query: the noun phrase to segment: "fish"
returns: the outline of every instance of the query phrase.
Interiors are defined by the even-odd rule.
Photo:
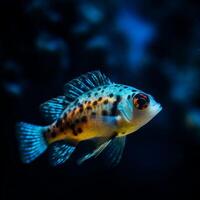
[[[19,151],[21,159],[23,163],[30,163],[35,160],[48,149],[49,151],[49,161],[52,166],[56,166],[61,165],[71,158],[78,147],[82,144],[93,146],[89,151],[84,152],[77,157],[77,164],[79,165],[90,159],[95,159],[101,154],[109,166],[116,166],[121,160],[125,145],[126,136],[133,133],[146,124],[158,114],[163,108],[151,95],[133,87],[112,82],[106,75],[99,71],[90,71],[70,81],[64,87],[64,95],[53,98],[41,104],[40,107],[41,112],[49,125],[42,126],[21,122],[17,122],[17,137],[19,145]]]

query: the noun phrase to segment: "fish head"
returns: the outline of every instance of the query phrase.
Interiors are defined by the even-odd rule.
[[[133,114],[132,123],[134,126],[134,130],[136,130],[138,129],[147,123],[152,119],[162,110],[162,106],[157,102],[155,100],[152,96],[143,92],[139,92],[134,95],[132,100],[133,104]]]

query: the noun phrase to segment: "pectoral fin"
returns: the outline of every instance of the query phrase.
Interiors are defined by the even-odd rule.
[[[108,167],[115,167],[118,163],[119,165],[120,159],[121,161],[122,155],[124,150],[126,137],[118,137],[116,138],[115,138],[110,142],[102,153],[101,152],[101,157],[103,161],[105,166]]]
[[[93,157],[97,157],[107,146],[111,141],[111,140],[107,141],[106,142],[102,144],[97,148],[91,152],[79,158],[77,162],[79,165],[83,163],[85,161]]]
[[[92,140],[89,142],[95,142],[95,140],[98,144],[96,145],[99,146],[95,148],[91,151],[87,153],[86,153],[79,158],[77,162],[79,165],[86,161],[86,160],[94,158],[92,159],[94,159],[98,157],[104,162],[104,166],[109,167],[113,167],[117,165],[120,161],[124,150],[126,137],[115,137],[105,142],[105,139],[101,138]]]

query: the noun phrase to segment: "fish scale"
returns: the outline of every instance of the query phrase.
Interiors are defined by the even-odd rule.
[[[130,92],[133,92],[133,88],[127,86],[116,84],[111,85],[99,87],[83,95],[70,105],[69,106],[71,111],[69,112],[69,108],[66,109],[61,116],[61,118],[54,124],[52,128],[52,132],[57,134],[52,137],[49,135],[48,139],[49,143],[52,143],[58,140],[62,139],[66,139],[74,141],[76,140],[79,142],[82,140],[91,138],[92,137],[97,137],[102,136],[100,131],[95,135],[93,134],[89,135],[87,129],[89,125],[85,126],[84,123],[81,123],[81,118],[86,115],[88,122],[93,121],[97,118],[101,119],[101,116],[110,115],[112,110],[113,104],[116,100],[116,96],[120,96],[126,99]],[[99,122],[102,126],[102,121],[98,121],[94,124],[97,128]],[[56,128],[55,124],[59,121],[62,121]],[[61,131],[60,127],[63,127],[64,125],[65,129]],[[77,119],[80,121],[76,124]],[[70,127],[73,123],[75,126]],[[83,109],[82,113],[79,109]],[[95,113],[95,119],[93,114],[91,113]],[[102,99],[99,101],[100,96]],[[90,107],[92,109],[86,109]],[[66,123],[69,126],[65,126]],[[116,131],[116,127],[113,131]],[[66,117],[64,117],[66,113]]]

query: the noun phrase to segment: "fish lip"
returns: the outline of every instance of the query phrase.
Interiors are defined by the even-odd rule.
[[[162,111],[163,108],[162,107],[160,103],[158,106],[158,114],[161,110]]]
[[[156,111],[155,115],[156,115],[163,109],[161,105],[162,104],[157,103],[154,107],[155,111]]]

